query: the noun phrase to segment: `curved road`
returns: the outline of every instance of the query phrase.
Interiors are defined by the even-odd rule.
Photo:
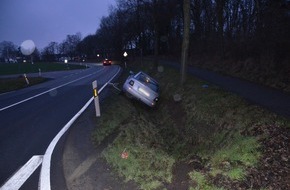
[[[49,75],[52,77],[58,76],[54,80],[17,91],[4,94],[0,94],[0,182],[2,186],[14,173],[34,156],[44,154],[49,144],[56,135],[62,128],[84,105],[92,96],[92,81],[97,80],[99,88],[120,69],[116,66],[106,67],[93,65],[89,68],[84,70],[79,70],[67,72],[54,72]],[[36,189],[38,185],[36,181],[31,188]]]

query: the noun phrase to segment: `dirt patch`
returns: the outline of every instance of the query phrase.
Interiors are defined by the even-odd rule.
[[[172,183],[168,184],[165,185],[167,189],[168,190],[177,190],[175,189],[182,190],[188,190],[190,186],[196,186],[192,180],[190,180],[188,173],[194,170],[201,170],[204,168],[204,164],[201,162],[203,162],[201,158],[197,156],[193,156],[187,161],[181,161],[175,164],[173,171],[173,179]]]
[[[261,140],[262,147],[261,147],[263,155],[257,168],[252,168],[248,170],[247,184],[249,188],[258,189],[258,188],[279,189],[290,189],[290,153],[289,149],[290,145],[290,128],[284,128],[273,125],[267,126],[257,126],[250,132],[254,135],[265,135],[269,137],[262,139]]]
[[[243,134],[256,136],[258,137],[267,135],[267,137],[261,139],[261,144],[262,156],[258,166],[254,168],[248,168],[247,173],[246,179],[240,182],[232,181],[225,177],[221,175],[217,175],[216,177],[211,177],[211,182],[218,187],[222,187],[228,189],[260,189],[279,190],[283,190],[290,189],[290,153],[289,148],[290,128],[284,128],[273,125],[268,126],[255,126],[252,130],[243,132],[245,133]]]
[[[182,103],[178,102],[175,102],[172,98],[172,100],[167,101],[167,108],[171,117],[173,120],[174,125],[179,133],[179,134],[184,135],[185,131],[186,133],[185,125],[186,125],[185,121],[185,117],[184,117],[186,114],[184,110],[182,108],[180,104]]]

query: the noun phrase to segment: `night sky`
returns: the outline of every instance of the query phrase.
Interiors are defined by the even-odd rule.
[[[115,0],[0,0],[0,42],[5,41],[10,41],[19,47],[24,40],[33,40],[37,48],[40,50],[46,46],[51,42],[61,42],[65,39],[67,35],[72,35],[78,32],[82,33],[82,38],[90,34],[94,34],[98,27],[102,16],[108,16],[110,7],[111,5],[115,6]]]

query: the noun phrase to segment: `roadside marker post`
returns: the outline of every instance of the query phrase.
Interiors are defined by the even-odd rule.
[[[29,85],[30,84],[26,74],[23,75],[23,76],[25,79],[27,85]]]
[[[97,86],[97,82],[96,80],[92,82],[93,89],[94,101],[96,113],[96,117],[100,117],[101,113],[100,115],[100,111],[99,96]]]

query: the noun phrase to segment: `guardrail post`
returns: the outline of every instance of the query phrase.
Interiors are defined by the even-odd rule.
[[[92,82],[93,89],[94,101],[96,113],[96,117],[100,117],[100,109],[99,100],[99,96],[97,86],[97,82],[96,80]]]

